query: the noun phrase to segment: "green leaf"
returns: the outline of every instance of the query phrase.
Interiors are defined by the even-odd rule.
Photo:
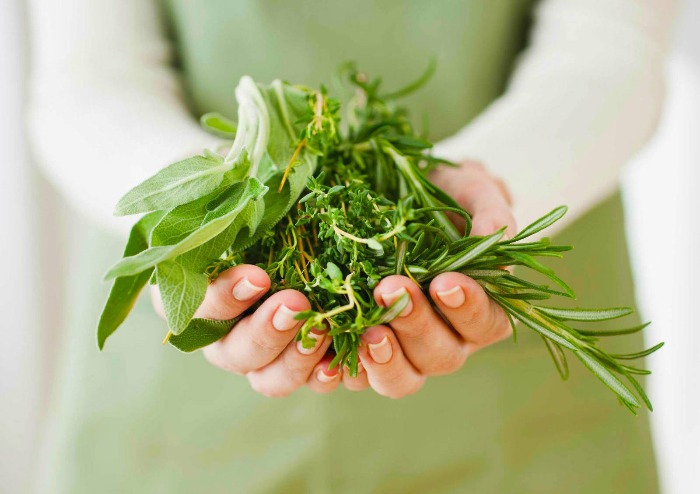
[[[339,267],[335,264],[331,262],[326,264],[325,272],[332,281],[342,282],[344,278],[342,272]]]
[[[232,166],[224,162],[223,158],[210,153],[206,156],[195,156],[175,163],[165,168],[130,191],[118,202],[114,214],[118,216],[141,213],[157,210],[171,209],[182,204],[189,202],[216,190],[223,180],[224,175]]]
[[[458,256],[452,256],[452,258],[440,265],[440,267],[436,269],[436,273],[441,272],[449,272],[458,270],[462,268],[473,259],[485,252],[493,246],[503,237],[506,228],[503,228],[491,235],[483,237],[480,241],[468,248]]]
[[[387,141],[383,141],[382,150],[389,155],[409,186],[420,200],[424,207],[435,207],[441,205],[436,203],[436,199],[446,206],[458,209],[462,209],[460,205],[451,197],[439,188],[426,179],[423,175],[410,160],[399,152]],[[454,241],[459,240],[462,236],[453,223],[442,211],[437,210],[430,212],[435,220],[449,237]],[[471,228],[471,222],[467,221],[466,231],[469,232]],[[465,216],[468,220],[469,215]]]
[[[389,306],[386,310],[381,316],[379,320],[379,324],[387,324],[394,320],[405,308],[409,304],[410,299],[408,294],[403,294]]]
[[[477,279],[482,278],[498,278],[509,275],[510,273],[509,271],[502,269],[471,269],[462,271],[462,273],[469,277]]]
[[[249,242],[251,235],[256,233],[260,222],[264,215],[265,201],[260,197],[249,202],[229,226],[221,233],[207,242],[184,254],[179,258],[182,263],[190,269],[197,271],[201,271],[213,261],[217,259],[228,249],[239,250],[238,245]]]
[[[575,298],[575,295],[571,287],[558,277],[553,270],[545,266],[537,261],[529,255],[521,252],[512,252],[508,251],[507,255],[517,262],[543,274],[559,285],[567,296],[571,298]]]
[[[550,226],[564,216],[568,209],[566,206],[560,206],[541,218],[526,227],[510,240],[507,242],[512,243],[530,236]]]
[[[236,132],[236,126],[235,122],[216,112],[211,112],[205,114],[200,117],[200,123],[202,128],[214,135],[227,139],[234,139]]]
[[[664,342],[662,342],[657,344],[652,347],[639,352],[627,354],[612,354],[611,356],[614,358],[624,360],[632,360],[636,359],[643,358],[650,355],[659,349],[664,346]]]
[[[590,336],[603,337],[610,336],[627,335],[639,332],[651,324],[651,321],[643,324],[629,328],[615,329],[577,329],[578,333],[585,336]]]
[[[584,365],[596,375],[605,385],[619,396],[625,402],[634,407],[639,407],[640,403],[628,388],[610,371],[602,364],[582,350],[576,349],[574,352]]]
[[[187,327],[196,311],[204,299],[208,284],[208,278],[205,274],[189,271],[179,263],[174,261],[165,261],[158,264],[156,269],[158,284],[169,328],[173,335],[178,335]]]
[[[569,372],[567,360],[565,355],[562,349],[558,344],[543,336],[541,336],[560,375],[563,380],[567,380],[569,376]]]
[[[611,320],[632,314],[634,310],[630,308],[626,307],[599,309],[583,309],[577,308],[571,309],[536,306],[538,310],[550,316],[563,321],[582,321],[586,322]]]
[[[192,352],[209,345],[219,340],[228,334],[236,323],[243,317],[239,317],[229,320],[222,321],[199,318],[192,319],[185,329],[178,335],[172,335],[167,341],[181,351],[187,353]]]
[[[653,407],[651,402],[648,396],[642,387],[634,377],[630,375],[626,375],[627,378],[644,402],[646,406],[649,411],[653,411]]]
[[[523,292],[521,293],[504,293],[501,295],[505,298],[525,300],[546,300],[552,297],[549,294],[540,292]]]
[[[106,276],[107,280],[119,276],[130,276],[150,268],[163,261],[177,257],[205,243],[218,235],[229,227],[250,202],[262,196],[268,189],[255,178],[251,178],[233,185],[237,193],[231,195],[234,199],[227,201],[225,206],[218,208],[214,211],[207,213],[200,226],[174,245],[155,246],[134,256],[124,258],[109,270]]]
[[[561,291],[551,289],[546,285],[540,285],[532,283],[510,274],[507,274],[500,278],[498,283],[509,288],[524,289],[530,289],[544,293],[548,293],[554,295],[569,297],[569,294]]]
[[[114,282],[98,322],[97,335],[98,348],[102,351],[107,338],[116,331],[132,309],[141,291],[151,276],[152,269],[135,275],[117,278]],[[144,216],[133,226],[124,251],[124,256],[131,256],[139,253],[148,248],[148,240],[150,232],[162,217],[165,212],[157,211]]]
[[[255,84],[248,78],[242,78],[236,93],[239,106],[239,120],[238,131],[227,160],[239,161],[239,155],[245,151],[249,153],[251,162],[250,173],[260,179],[272,192],[264,196],[264,215],[255,234],[236,242],[236,248],[242,250],[256,242],[262,234],[276,225],[296,203],[317,166],[318,156],[306,147],[303,147],[297,156],[282,190],[278,192],[285,170],[290,163],[300,141],[299,135],[304,127],[298,123],[309,110],[309,92],[297,88],[277,80],[269,85]],[[250,113],[255,108],[254,119],[250,114],[241,110],[244,100]]]
[[[374,238],[368,238],[366,244],[367,246],[374,251],[378,253],[378,255],[382,255],[384,251],[382,244],[376,239]]]
[[[391,93],[386,94],[381,97],[382,99],[393,100],[409,95],[425,85],[432,77],[437,66],[437,61],[432,57],[427,67],[423,74],[417,79],[409,84]]]
[[[562,336],[556,333],[552,328],[546,327],[546,322],[536,320],[530,313],[490,290],[487,290],[487,294],[494,299],[497,303],[514,317],[519,320],[524,324],[549,339],[571,350],[577,349],[574,345]]]

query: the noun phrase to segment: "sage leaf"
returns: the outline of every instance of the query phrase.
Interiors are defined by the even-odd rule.
[[[213,261],[219,258],[226,249],[238,250],[238,245],[248,243],[251,235],[256,233],[264,215],[265,203],[263,197],[249,201],[228,227],[215,237],[201,245],[183,254],[180,258],[182,264],[195,271],[201,271]]]
[[[195,351],[211,344],[219,340],[228,334],[236,323],[242,318],[242,316],[232,319],[223,321],[200,318],[196,318],[192,319],[185,329],[178,335],[173,335],[169,338],[168,342],[179,350],[186,353]]]
[[[191,271],[187,269],[179,263],[174,261],[165,261],[158,264],[156,271],[158,284],[169,328],[173,335],[179,335],[187,326],[204,299],[208,283],[208,277],[204,274]]]
[[[240,195],[235,195],[237,202],[227,202],[226,206],[206,215],[200,226],[174,245],[155,246],[134,256],[124,258],[107,272],[106,280],[120,276],[129,276],[150,268],[163,261],[177,257],[205,243],[218,235],[231,225],[239,214],[244,210],[248,203],[262,196],[268,189],[255,178],[251,178],[231,186],[240,190]]]
[[[100,316],[97,331],[97,343],[100,350],[104,348],[105,340],[118,329],[132,309],[140,293],[150,277],[152,269],[131,276],[119,277],[114,281],[107,300]],[[140,219],[132,228],[123,255],[128,256],[136,255],[148,248],[148,239],[151,231],[165,213],[158,211],[149,214]]]
[[[216,136],[226,139],[234,139],[236,132],[236,123],[217,112],[211,112],[205,114],[200,117],[200,123],[203,129]]]
[[[195,156],[175,163],[163,169],[131,190],[118,202],[114,214],[120,216],[147,212],[155,210],[166,210],[194,200],[217,189],[230,165],[225,163],[222,157],[210,153],[205,156]]]

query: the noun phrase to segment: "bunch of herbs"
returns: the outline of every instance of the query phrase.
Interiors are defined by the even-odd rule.
[[[326,327],[333,338],[334,365],[341,365],[354,376],[357,372],[360,335],[370,326],[389,323],[409,303],[406,295],[386,309],[375,302],[372,290],[385,275],[405,274],[426,291],[430,281],[441,272],[458,271],[474,278],[507,315],[517,336],[515,321],[540,334],[563,380],[570,375],[565,350],[574,355],[608,387],[629,410],[652,405],[635,377],[649,372],[626,362],[655,352],[662,344],[634,354],[611,355],[598,346],[599,338],[638,332],[646,325],[613,330],[596,329],[595,323],[632,314],[630,308],[566,309],[541,305],[551,297],[574,298],[574,291],[549,268],[538,261],[537,257],[559,257],[572,247],[552,244],[548,238],[531,238],[564,216],[567,207],[558,207],[508,239],[503,237],[505,228],[486,236],[470,236],[470,214],[426,177],[437,166],[455,166],[430,154],[431,143],[419,136],[398,99],[421,86],[431,71],[406,88],[382,96],[379,79],[370,79],[350,65],[344,71],[355,93],[345,106],[341,127],[339,102],[322,89],[316,90],[277,81],[263,86],[244,76],[235,91],[239,106],[237,123],[217,114],[206,114],[201,120],[204,128],[231,143],[226,155],[208,151],[169,166],[127,193],[116,206],[117,215],[146,213],[133,227],[122,259],[106,275],[115,281],[97,327],[99,348],[127,317],[140,291],[149,281],[160,288],[169,329],[165,341],[185,352],[193,351],[224,337],[244,314],[228,322],[194,318],[208,286],[222,271],[244,262],[262,267],[273,281],[269,295],[285,288],[306,292],[313,309],[298,315],[304,322],[296,338],[307,348],[315,344],[309,333],[313,327]],[[547,276],[553,285],[533,283],[507,269],[519,265]],[[458,231],[446,213],[463,216],[466,231]]]

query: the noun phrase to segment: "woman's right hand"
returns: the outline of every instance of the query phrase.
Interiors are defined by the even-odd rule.
[[[303,321],[295,320],[295,315],[310,308],[309,302],[303,294],[294,290],[283,290],[272,295],[252,314],[240,320],[227,336],[203,349],[204,355],[210,363],[229,372],[245,376],[254,390],[266,396],[275,397],[286,396],[307,383],[314,392],[325,393],[334,390],[341,380],[338,368],[327,369],[332,357],[324,356],[333,339],[325,336],[324,328],[311,330],[318,340],[313,349],[304,349],[295,337]],[[223,272],[208,288],[205,299],[195,315],[197,317],[219,320],[227,320],[238,316],[251,306],[269,290],[271,281],[263,269],[252,265],[240,265]],[[152,299],[157,313],[164,318],[163,307],[157,287],[152,287]]]

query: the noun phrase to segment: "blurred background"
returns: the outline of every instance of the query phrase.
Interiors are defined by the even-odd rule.
[[[632,258],[639,311],[654,323],[647,331],[648,342],[666,341],[666,347],[647,362],[654,375],[648,382],[649,393],[658,410],[651,417],[658,465],[665,493],[691,492],[700,480],[700,391],[692,378],[700,377],[700,365],[695,353],[700,341],[691,308],[698,296],[692,281],[700,279],[700,269],[694,249],[700,238],[696,213],[700,211],[698,158],[700,150],[700,46],[700,2],[693,0],[683,3],[668,68],[668,89],[666,106],[656,135],[626,169],[622,181],[628,243]],[[64,250],[71,237],[70,212],[34,166],[25,134],[24,108],[27,91],[28,50],[25,7],[21,1],[3,0],[0,5],[0,98],[3,103],[0,115],[0,147],[3,163],[0,167],[0,253],[3,279],[0,285],[0,304],[3,348],[0,358],[0,492],[21,492],[40,456],[39,445],[46,421],[60,333],[60,322],[70,309],[61,298],[66,283]]]

